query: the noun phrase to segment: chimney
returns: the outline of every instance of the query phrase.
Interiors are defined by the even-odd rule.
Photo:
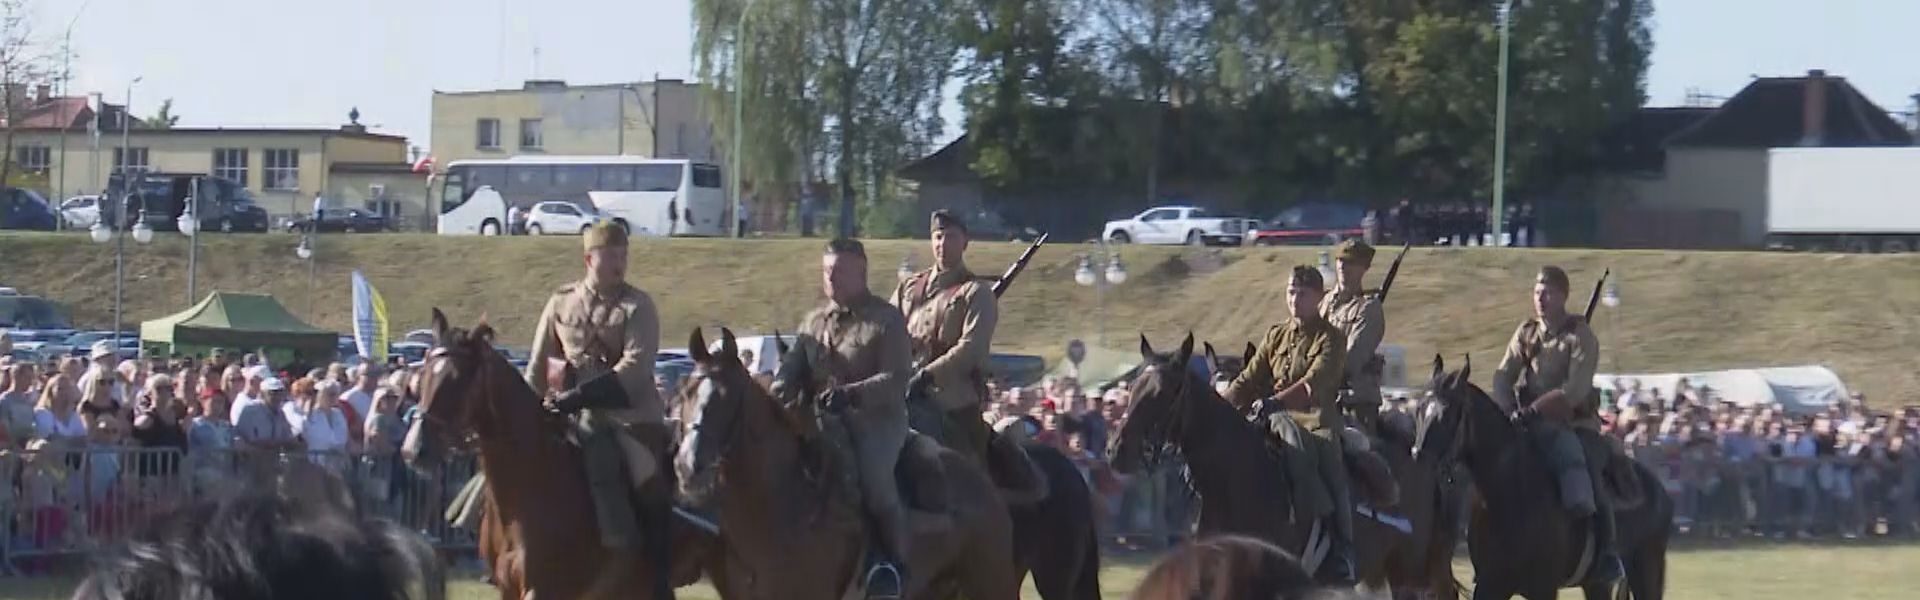
[[[42,83],[37,85],[36,90],[36,96],[35,105],[47,104],[51,99],[52,86],[47,83]]]
[[[1814,69],[1808,72],[1804,85],[1802,136],[1799,145],[1805,147],[1814,147],[1823,146],[1825,141],[1825,120],[1827,112],[1827,95],[1828,85],[1825,70]]]

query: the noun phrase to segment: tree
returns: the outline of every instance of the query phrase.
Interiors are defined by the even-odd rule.
[[[17,123],[28,115],[33,107],[27,90],[36,85],[50,81],[46,54],[41,49],[33,31],[32,8],[27,0],[0,0],[0,127],[4,127],[4,148],[0,148],[0,182],[11,181],[14,164],[13,151]]]
[[[176,126],[180,117],[172,113],[173,98],[167,98],[161,102],[155,116],[140,120],[142,124],[149,128],[164,130],[171,129]]]
[[[737,92],[744,103],[742,131],[734,132],[730,122],[717,129],[725,139],[742,141],[743,176],[751,174],[755,182],[809,182],[816,173],[832,173],[839,197],[839,229],[842,236],[855,234],[859,197],[869,203],[895,200],[889,184],[892,168],[925,154],[941,127],[937,106],[956,53],[948,18],[951,0],[758,0],[745,22],[740,17],[749,4],[742,0],[695,0],[695,65],[702,79],[712,83],[707,98],[716,106],[731,106]]]

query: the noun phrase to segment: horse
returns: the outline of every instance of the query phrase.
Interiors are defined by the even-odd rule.
[[[1383,427],[1372,443],[1373,450],[1387,462],[1400,493],[1400,500],[1392,512],[1375,506],[1358,512],[1354,520],[1356,576],[1360,583],[1371,589],[1391,588],[1393,598],[1421,598],[1430,593],[1455,592],[1451,573],[1452,543],[1458,539],[1438,518],[1441,513],[1443,486],[1437,470],[1416,464],[1414,457],[1414,432]],[[1222,364],[1212,345],[1203,344],[1207,364],[1216,375],[1223,373]],[[1249,342],[1243,353],[1241,365],[1251,364],[1257,349]]]
[[[753,380],[739,360],[734,334],[723,327],[719,353],[710,351],[700,330],[694,330],[687,347],[697,367],[683,391],[695,395],[681,404],[694,407],[693,422],[675,459],[682,497],[693,503],[717,505],[721,542],[728,550],[724,579],[743,583],[722,593],[727,598],[835,599],[858,593],[868,541],[856,491],[811,468],[803,455],[812,450],[814,426],[806,410],[812,402],[785,405]],[[1014,599],[1021,584],[1007,555],[1014,545],[1007,510],[984,471],[953,451],[941,449],[938,457],[948,480],[950,510],[940,516],[909,510],[913,541],[907,560],[909,579],[905,598],[949,596],[956,591],[973,600]],[[830,465],[821,471],[853,469],[853,465]]]
[[[1200,500],[1199,535],[1230,533],[1257,537],[1295,554],[1309,572],[1316,572],[1326,557],[1328,542],[1322,523],[1307,523],[1293,510],[1289,474],[1277,447],[1270,442],[1268,432],[1248,422],[1199,375],[1190,368],[1195,343],[1191,333],[1170,359],[1159,356],[1143,335],[1139,344],[1143,365],[1131,385],[1133,397],[1117,433],[1109,443],[1108,454],[1113,469],[1126,475],[1157,468],[1169,449],[1177,449],[1185,458],[1189,482]]]
[[[1534,449],[1493,398],[1469,381],[1471,362],[1455,373],[1447,373],[1436,356],[1432,388],[1441,413],[1422,429],[1417,451],[1423,462],[1444,466],[1463,463],[1474,482],[1468,531],[1469,552],[1475,573],[1474,600],[1505,599],[1518,595],[1531,600],[1554,598],[1562,587],[1573,587],[1592,558],[1591,530],[1585,519],[1568,519],[1553,490],[1558,489],[1542,453]],[[1638,600],[1659,600],[1663,593],[1673,505],[1653,472],[1634,462],[1644,499],[1640,505],[1616,510],[1618,551],[1627,575],[1620,595]],[[1588,600],[1607,599],[1615,586],[1609,583],[1582,587]]]
[[[599,538],[580,450],[566,441],[564,420],[545,411],[532,389],[492,345],[494,330],[483,320],[470,331],[449,327],[445,315],[435,308],[432,323],[438,343],[426,360],[420,390],[419,418],[412,423],[403,445],[402,454],[415,469],[437,464],[456,436],[470,433],[479,448],[480,467],[486,478],[483,492],[486,506],[480,525],[479,548],[502,600],[534,598],[625,598],[652,588],[656,577],[668,577],[676,588],[696,582],[714,547],[700,530],[676,522],[670,535],[677,555],[671,574],[656,573],[642,552],[613,552],[594,542]],[[665,477],[656,477],[648,485],[665,485]]]

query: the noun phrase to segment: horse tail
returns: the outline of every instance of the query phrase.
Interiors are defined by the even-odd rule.
[[[1088,529],[1084,536],[1082,556],[1078,565],[1075,586],[1077,593],[1077,600],[1097,600],[1101,597],[1099,548],[1100,544],[1096,530]]]

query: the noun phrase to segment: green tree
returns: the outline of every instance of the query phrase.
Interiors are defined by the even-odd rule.
[[[743,174],[758,182],[804,182],[829,172],[836,183],[840,234],[855,234],[859,197],[878,202],[896,166],[924,155],[942,126],[936,109],[955,56],[948,0],[759,0],[754,5],[742,0],[696,0],[694,8],[696,69],[711,86],[709,98],[717,106],[730,106],[737,90],[744,104],[742,131],[735,132],[730,123],[718,128],[724,139],[742,141]],[[742,13],[752,7],[741,36]]]
[[[4,140],[0,140],[0,182],[13,181],[15,130],[13,125],[32,108],[31,99],[23,91],[33,88],[37,84],[48,83],[51,78],[46,55],[35,34],[32,18],[34,11],[29,0],[0,0],[0,129],[4,129]]]
[[[172,113],[173,98],[167,98],[161,102],[155,115],[140,121],[147,127],[164,130],[171,129],[177,125],[180,117]]]

